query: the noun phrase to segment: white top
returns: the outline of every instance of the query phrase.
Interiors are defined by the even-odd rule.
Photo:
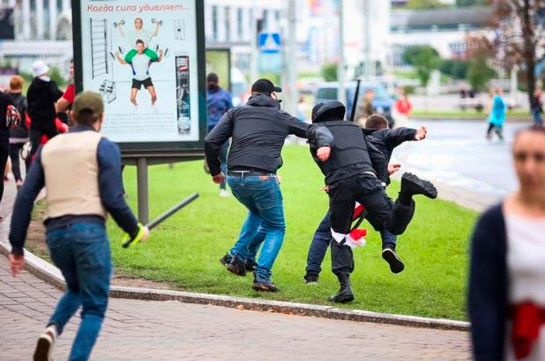
[[[138,54],[134,56],[131,63],[133,70],[133,77],[135,80],[142,81],[150,77],[149,73],[149,69],[151,61],[149,57],[143,54]]]
[[[134,30],[126,32],[125,37],[128,43],[128,45],[131,49],[135,49],[136,47],[136,41],[141,39],[144,43],[146,48],[147,47],[148,47],[151,40],[154,36],[154,33],[151,32],[143,29],[139,30],[134,29]]]
[[[527,301],[531,301],[541,307],[545,307],[545,220],[533,220],[514,215],[506,214],[507,240],[507,269],[509,281],[509,293],[508,297],[510,305]],[[545,325],[540,328],[540,337],[529,356],[523,361],[532,361],[545,360]],[[511,340],[511,323],[508,321],[506,336],[506,360],[515,360]]]

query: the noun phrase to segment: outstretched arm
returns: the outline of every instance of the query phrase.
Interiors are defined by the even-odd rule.
[[[152,37],[154,37],[158,36],[158,34],[160,26],[160,22],[158,21],[156,21],[156,25],[154,33],[153,32]]]
[[[120,64],[124,65],[128,64],[127,63],[123,58],[119,52],[117,52],[116,55],[117,58],[120,63]]]
[[[416,138],[417,130],[415,129],[403,127],[400,127],[395,129],[387,131],[385,139],[388,145],[392,148],[394,148],[406,141],[412,141],[417,140]],[[422,139],[417,139],[420,140]]]
[[[124,30],[123,32],[123,27],[119,22],[118,27],[121,37],[125,37]]]

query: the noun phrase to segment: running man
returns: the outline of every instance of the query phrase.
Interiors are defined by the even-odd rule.
[[[152,39],[157,36],[159,31],[160,25],[159,21],[155,22],[156,26],[154,32],[151,32],[143,29],[143,20],[140,18],[136,18],[134,22],[134,30],[127,32],[123,30],[122,24],[118,24],[118,27],[121,37],[126,40],[127,46],[128,44],[130,50],[126,53],[124,58],[127,63],[130,63],[132,61],[133,57],[137,55],[138,51],[137,49],[133,48],[134,44],[139,40],[143,41],[144,45],[144,55],[150,58],[151,61],[157,61],[159,58],[159,54],[148,47]]]
[[[43,333],[39,338],[34,356],[34,361],[50,361],[54,343],[72,316],[82,307],[81,320],[68,361],[87,361],[101,329],[107,307],[112,267],[110,244],[106,233],[105,222],[109,212],[117,224],[129,235],[138,240],[146,240],[150,231],[138,222],[123,198],[120,152],[118,146],[99,134],[104,118],[104,104],[100,95],[92,92],[84,92],[77,96],[73,105],[73,114],[77,125],[69,132],[51,139],[37,155],[15,203],[9,238],[12,248],[9,260],[14,277],[24,269],[24,245],[35,199],[45,185],[46,192],[46,242],[50,250],[52,260],[62,273],[67,285],[67,290],[59,302]]]
[[[140,38],[136,42],[136,48],[137,54],[129,61],[123,58],[119,52],[116,54],[119,62],[124,65],[128,64],[132,66],[133,77],[131,91],[130,100],[135,106],[138,105],[136,99],[138,92],[143,86],[147,89],[151,96],[151,104],[154,105],[157,99],[156,91],[149,73],[149,69],[152,63],[157,62],[161,62],[163,58],[163,51],[159,50],[159,57],[154,61],[145,55],[145,43]]]

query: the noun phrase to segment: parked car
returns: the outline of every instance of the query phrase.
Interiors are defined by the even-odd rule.
[[[393,99],[387,92],[385,87],[380,82],[361,82],[358,99],[358,104],[363,98],[367,90],[373,90],[375,95],[373,102],[373,106],[377,112],[383,115],[389,119],[391,119],[391,112],[393,104]],[[338,95],[338,88],[339,86],[337,82],[327,82],[321,84],[316,91],[316,104],[334,100],[339,100]],[[347,113],[346,118],[348,120],[352,111],[357,81],[346,82],[345,88],[346,94],[346,103]]]

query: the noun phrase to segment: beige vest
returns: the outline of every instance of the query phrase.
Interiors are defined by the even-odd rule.
[[[41,162],[44,170],[46,190],[46,219],[60,217],[68,215],[98,215],[106,218],[107,212],[103,206],[100,198],[98,174],[99,170],[97,156],[97,149],[102,136],[94,131],[84,131],[63,134],[52,138],[43,148],[41,155]]]

